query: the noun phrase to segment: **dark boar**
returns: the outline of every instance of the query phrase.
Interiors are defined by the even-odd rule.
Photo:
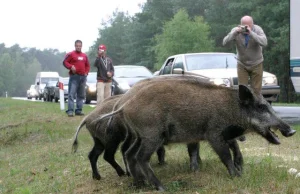
[[[109,127],[110,133],[106,135],[105,131],[107,122],[92,122],[100,115],[112,111],[114,104],[120,99],[121,95],[117,95],[106,99],[81,121],[80,125],[78,126],[73,145],[73,151],[76,152],[78,145],[77,138],[80,130],[85,124],[92,137],[94,141],[94,146],[89,154],[89,158],[91,166],[93,172],[92,175],[93,179],[101,180],[101,177],[97,168],[97,162],[98,158],[104,150],[104,158],[116,171],[119,176],[125,175],[124,171],[115,160],[114,156],[119,145],[125,138],[126,134],[126,130],[123,127],[120,122],[117,122],[117,117],[113,120]],[[163,147],[160,147],[157,151],[158,159],[160,164],[164,164],[164,157],[165,151]],[[127,144],[123,144],[121,153],[124,155],[129,146],[130,138]]]
[[[266,100],[261,96],[256,96],[248,86],[239,85],[239,89],[233,89],[206,83],[195,77],[183,76],[177,79],[167,78],[157,78],[143,82],[144,86],[136,90],[134,85],[118,102],[112,113],[102,115],[99,120],[115,115],[120,116],[130,131],[136,138],[134,142],[126,152],[126,156],[130,171],[134,178],[135,184],[144,183],[145,179],[159,190],[164,190],[163,186],[154,174],[150,166],[149,161],[152,154],[160,146],[164,143],[195,143],[203,140],[207,140],[219,157],[231,176],[240,176],[240,171],[236,168],[241,166],[238,161],[233,162],[230,150],[232,145],[237,146],[235,139],[251,131],[260,135],[273,144],[280,144],[279,139],[271,129],[279,129],[282,134],[287,137],[293,135],[296,131],[291,129],[290,126],[280,119]],[[238,146],[232,154],[236,155],[235,151],[239,151]]]

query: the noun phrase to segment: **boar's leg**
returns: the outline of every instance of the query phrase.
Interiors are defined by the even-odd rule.
[[[191,144],[187,144],[188,151],[190,159],[190,169],[193,171],[197,171],[199,168],[199,163],[201,167],[202,163],[201,159],[199,155],[199,143],[189,143]]]
[[[132,143],[133,143],[132,136],[130,133],[128,133],[121,147],[121,152],[123,157],[124,165],[125,163],[126,173],[129,177],[130,175],[130,171],[129,173],[128,166],[126,156],[126,154],[125,154],[129,148]]]
[[[237,171],[232,160],[232,157],[229,149],[229,145],[227,143],[220,139],[219,140],[213,139],[215,140],[210,140],[209,142],[219,157],[220,159],[226,167],[231,177],[239,176],[241,175],[239,171]]]
[[[93,136],[94,142],[94,146],[90,152],[88,156],[90,161],[91,166],[93,173],[92,175],[93,179],[100,180],[101,178],[101,177],[98,171],[97,166],[97,162],[98,158],[102,153],[104,150],[105,149],[100,140],[94,137]]]
[[[125,157],[127,161],[128,167],[129,170],[131,175],[133,176],[134,180],[133,186],[137,187],[138,188],[144,185],[145,185],[145,177],[141,171],[141,170],[137,162],[136,155],[136,154],[139,149],[141,143],[141,139],[138,137],[136,137],[133,142],[128,149],[125,154]],[[132,138],[134,138],[133,136]]]
[[[239,146],[236,140],[231,140],[227,142],[229,143],[228,144],[233,154],[234,160],[234,165],[237,170],[242,173],[243,167],[243,158],[239,148]]]
[[[164,188],[162,184],[155,175],[150,165],[150,159],[152,155],[155,151],[161,145],[163,145],[163,140],[160,141],[159,139],[154,140],[150,138],[148,139],[145,138],[141,140],[141,143],[138,151],[136,155],[136,160],[140,167],[140,169],[142,172],[146,177],[149,183],[155,186],[155,188],[159,191],[164,191]]]
[[[160,165],[164,165],[165,163],[165,150],[164,146],[162,146],[158,148],[157,152],[158,160],[158,164]]]
[[[106,145],[104,154],[104,158],[116,171],[119,176],[121,176],[125,175],[125,173],[124,171],[115,160],[115,157],[114,157],[117,150],[119,143],[120,145],[121,140],[117,139],[113,139],[113,141],[108,142]]]

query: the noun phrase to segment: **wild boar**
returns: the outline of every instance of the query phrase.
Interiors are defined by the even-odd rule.
[[[94,146],[89,154],[89,158],[92,170],[92,175],[93,179],[101,180],[101,177],[97,168],[97,162],[98,158],[104,150],[104,158],[116,171],[119,176],[125,175],[124,171],[115,160],[114,156],[119,145],[125,138],[126,134],[126,130],[124,130],[122,124],[118,123],[116,117],[109,127],[110,133],[108,134],[105,133],[106,125],[107,122],[93,122],[99,115],[110,112],[116,102],[120,99],[121,95],[117,95],[106,99],[89,114],[83,119],[78,127],[73,144],[73,151],[76,152],[78,147],[78,143],[77,138],[80,130],[85,124],[92,137],[94,141]],[[164,164],[165,151],[162,145],[157,151],[158,159],[160,164]],[[123,145],[121,149],[123,155],[130,145],[128,143]]]
[[[238,89],[227,88],[203,82],[203,80],[195,77],[183,76],[178,79],[166,78],[157,78],[143,82],[144,86],[137,89],[133,86],[116,104],[113,112],[101,116],[98,120],[102,120],[113,115],[119,116],[118,119],[125,123],[129,131],[135,138],[135,140],[125,154],[130,172],[134,179],[134,184],[143,184],[145,180],[154,185],[157,190],[163,191],[164,187],[155,175],[150,166],[149,160],[151,156],[159,147],[165,143],[195,143],[203,140],[207,140],[229,172],[232,177],[241,175],[239,169],[242,165],[242,161],[237,160],[233,162],[230,150],[231,146],[237,146],[235,139],[249,132],[254,132],[260,135],[271,143],[276,144],[280,143],[279,139],[271,129],[279,129],[282,134],[286,137],[292,136],[296,131],[290,128],[290,126],[277,116],[272,108],[266,100],[261,96],[255,95],[251,89],[246,86],[240,85]],[[233,149],[239,153],[238,146]],[[234,152],[234,156],[238,153]]]

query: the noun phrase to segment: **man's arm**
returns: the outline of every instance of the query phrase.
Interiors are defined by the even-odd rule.
[[[90,70],[90,65],[87,55],[86,57],[85,70],[85,75],[89,75],[88,74]]]
[[[265,47],[266,45],[267,47],[267,39],[265,34],[261,27],[257,26],[255,26],[255,32],[253,31],[250,32],[250,37],[254,39],[258,44]]]
[[[236,26],[235,28],[232,29],[231,32],[230,31],[226,37],[224,37],[223,42],[223,46],[224,46],[231,41],[234,40],[238,33],[237,30]]]
[[[72,58],[71,55],[71,53],[68,53],[65,57],[63,61],[63,65],[66,67],[64,68],[71,69],[72,65],[73,66],[70,62]]]

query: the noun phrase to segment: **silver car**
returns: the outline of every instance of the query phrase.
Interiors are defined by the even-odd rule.
[[[210,53],[194,53],[180,54],[168,57],[167,59],[159,71],[159,75],[180,74],[197,76],[201,76],[202,78],[211,82],[217,85],[222,85],[226,87],[238,87],[237,68],[237,62],[236,55],[232,53],[222,53],[212,52]],[[262,94],[267,101],[271,102],[276,101],[280,92],[280,87],[278,84],[277,77],[273,74],[263,71],[262,90]]]

